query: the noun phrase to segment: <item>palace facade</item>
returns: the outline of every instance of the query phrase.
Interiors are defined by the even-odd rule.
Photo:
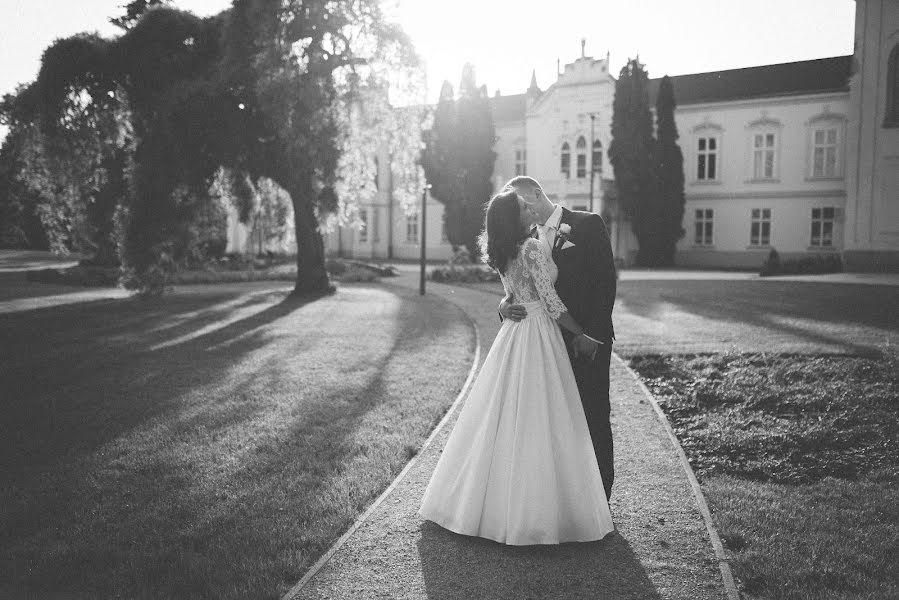
[[[683,223],[686,234],[677,247],[676,264],[687,267],[758,269],[773,247],[785,258],[840,253],[848,270],[899,270],[899,3],[892,0],[856,0],[855,55],[671,77],[677,105],[676,120],[684,157],[686,205]],[[496,135],[495,190],[516,174],[535,176],[551,199],[571,209],[591,210],[605,217],[617,260],[630,265],[638,248],[629,223],[614,199],[614,176],[608,157],[615,79],[609,71],[608,57],[596,59],[583,53],[562,69],[548,89],[541,89],[533,75],[526,93],[492,98]],[[421,224],[418,213],[407,214],[391,201],[389,157],[380,156],[379,196],[361,207],[362,228],[345,228],[325,234],[328,253],[363,259],[412,259],[420,256]],[[430,198],[427,210],[427,256],[432,259],[447,259],[452,251],[443,234],[443,206]],[[660,79],[650,80],[650,100],[653,107]]]

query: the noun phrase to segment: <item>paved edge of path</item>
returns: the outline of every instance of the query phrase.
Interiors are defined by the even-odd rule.
[[[464,383],[460,391],[441,420],[431,432],[416,454],[410,460],[386,489],[379,495],[368,509],[360,516],[354,522],[344,534],[333,544],[292,588],[281,597],[285,600],[292,598],[318,573],[369,517],[387,498],[402,481],[406,475],[417,463],[419,459],[429,447],[440,432],[450,420],[468,393],[469,388],[473,381],[480,367],[481,347],[480,331],[476,323],[463,311],[473,329],[475,336],[475,347],[471,366]]]
[[[737,589],[727,557],[700,485],[679,440],[676,435],[667,417],[655,398],[636,372],[618,354],[613,352],[613,358],[620,362],[639,386],[660,420],[676,450],[691,487],[699,509],[704,521],[717,558],[723,581],[729,600],[740,600],[740,595]]]

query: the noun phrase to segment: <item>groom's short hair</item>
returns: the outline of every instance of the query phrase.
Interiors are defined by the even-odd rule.
[[[525,175],[521,175],[513,178],[506,183],[504,187],[505,190],[521,189],[531,191],[542,189],[539,183],[533,178]],[[530,205],[533,201],[524,200]]]

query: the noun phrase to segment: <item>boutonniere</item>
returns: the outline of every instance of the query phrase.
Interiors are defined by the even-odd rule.
[[[555,247],[562,249],[575,246],[569,239],[571,232],[571,225],[567,223],[562,223],[559,227],[555,242]]]

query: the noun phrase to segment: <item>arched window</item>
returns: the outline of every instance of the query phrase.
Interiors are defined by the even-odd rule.
[[[566,179],[570,177],[570,146],[566,141],[561,148],[561,176]]]
[[[586,146],[587,146],[585,138],[582,136],[578,138],[576,143],[577,165],[577,178],[581,179],[586,177],[586,173],[587,169],[586,164]]]
[[[379,190],[379,177],[380,165],[378,155],[374,155],[374,170],[373,179],[375,190]]]
[[[598,139],[593,142],[591,162],[592,170],[595,173],[601,172],[602,168],[602,162],[603,158],[602,151],[602,144]]]
[[[886,112],[884,126],[895,128],[899,127],[899,44],[893,48],[888,61],[887,84],[887,95]]]

